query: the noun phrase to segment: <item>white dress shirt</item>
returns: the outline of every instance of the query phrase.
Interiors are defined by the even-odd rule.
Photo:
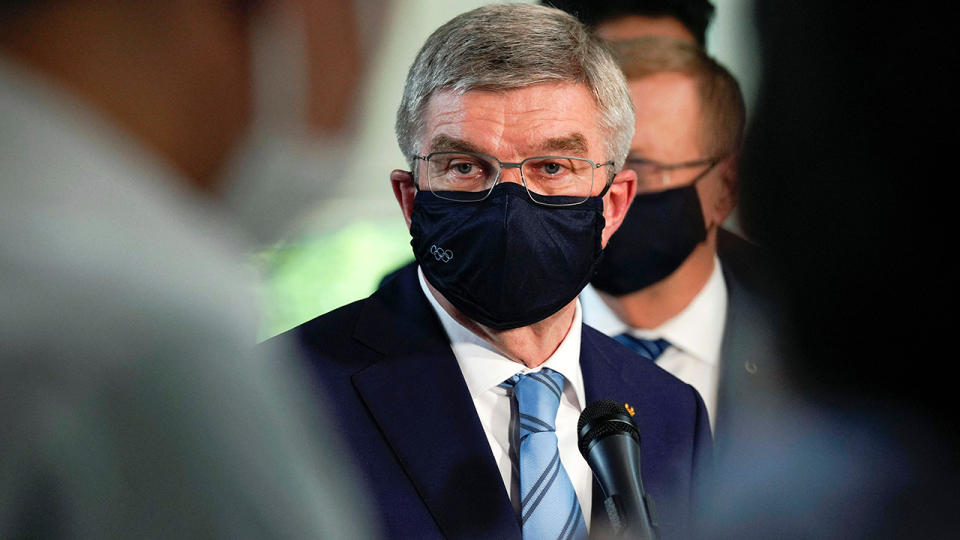
[[[585,402],[583,382],[579,361],[582,321],[580,303],[576,303],[574,319],[570,329],[554,353],[540,366],[530,369],[505,357],[490,344],[454,320],[440,305],[427,287],[422,270],[418,270],[421,288],[441,321],[463,375],[506,489],[516,510],[520,504],[517,464],[511,462],[509,434],[511,419],[511,401],[506,391],[499,384],[518,373],[533,373],[547,367],[563,375],[565,380],[563,395],[558,410],[556,426],[561,461],[574,487],[586,524],[590,526],[592,484],[593,474],[578,449],[576,426]]]
[[[720,352],[726,319],[727,303],[727,291],[719,259],[714,255],[714,268],[705,285],[683,311],[654,329],[636,329],[630,327],[619,319],[599,296],[596,290],[588,285],[579,296],[583,306],[584,323],[612,337],[624,333],[628,333],[642,339],[666,339],[671,345],[656,361],[657,365],[694,387],[704,399],[712,429],[716,415]]]

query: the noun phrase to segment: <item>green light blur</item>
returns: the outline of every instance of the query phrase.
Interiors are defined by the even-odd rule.
[[[258,262],[266,272],[265,315],[259,337],[261,341],[336,308],[369,296],[374,290],[383,276],[413,259],[409,234],[402,221],[391,220],[359,220],[349,224],[336,231],[313,235],[306,235],[257,255]]]

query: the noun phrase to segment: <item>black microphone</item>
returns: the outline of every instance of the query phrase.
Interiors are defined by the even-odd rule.
[[[645,495],[641,480],[640,435],[631,419],[632,411],[628,405],[608,400],[601,400],[588,405],[580,415],[578,425],[578,448],[591,468],[604,496],[604,505],[611,522],[614,536],[620,538],[655,539],[656,524],[652,499]]]

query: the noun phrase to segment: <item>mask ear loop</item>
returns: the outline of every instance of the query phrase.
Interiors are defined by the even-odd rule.
[[[421,167],[421,159],[424,163],[427,161],[426,157],[418,155],[414,155],[413,154],[411,168],[412,166],[411,175],[412,182],[417,192],[421,191],[421,188],[419,184],[419,171]]]
[[[694,178],[689,185],[696,189],[696,186],[699,181],[706,177],[709,172],[714,169],[715,166],[723,160],[726,156],[725,155],[713,160],[706,169]],[[706,231],[708,234],[719,227],[720,224],[712,220],[706,224]]]

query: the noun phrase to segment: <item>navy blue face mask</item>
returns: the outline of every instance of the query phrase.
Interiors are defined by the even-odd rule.
[[[485,326],[498,330],[512,329],[533,324],[555,313],[574,299],[590,279],[602,251],[601,236],[604,225],[602,197],[592,197],[575,206],[545,206],[532,201],[523,186],[515,183],[502,183],[495,186],[487,198],[479,202],[457,202],[439,198],[427,190],[419,191],[415,196],[410,229],[414,254],[427,280],[464,315]],[[551,202],[561,204],[569,201],[570,197],[543,197]]]
[[[619,229],[610,238],[604,252],[603,260],[590,283],[597,289],[615,296],[625,295],[645,288],[664,279],[680,267],[698,244],[706,240],[706,229],[699,197],[694,183],[689,185],[659,192],[637,195]]]

